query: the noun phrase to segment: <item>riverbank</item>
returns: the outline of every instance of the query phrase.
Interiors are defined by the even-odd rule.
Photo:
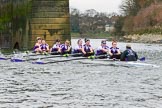
[[[105,33],[89,33],[83,34],[75,33],[71,33],[71,38],[74,39],[81,38],[85,38],[98,39],[108,39],[113,38],[109,33],[103,32]]]
[[[131,42],[144,43],[162,43],[162,35],[152,34],[144,34],[142,35],[136,34],[132,35],[129,35],[123,36],[123,40],[127,42]]]
[[[72,33],[71,35],[72,39],[83,38],[99,39],[106,39],[111,41],[115,39],[116,40],[122,42],[128,42],[143,43],[151,43],[149,44],[154,43],[161,44],[162,42],[162,35],[158,34],[160,35],[156,34],[145,34],[141,35],[137,34],[131,35],[119,36],[121,37],[115,36],[111,36],[111,35],[107,33],[94,34],[88,33],[90,34],[84,34],[80,35],[79,33]]]

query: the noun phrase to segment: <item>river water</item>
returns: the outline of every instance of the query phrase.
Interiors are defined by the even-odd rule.
[[[148,44],[132,43],[133,49],[139,53],[139,57],[147,57],[145,62],[159,66],[159,68],[155,68],[150,66],[142,67],[128,67],[107,65],[93,64],[85,64],[78,61],[65,62],[45,65],[39,65],[31,64],[30,61],[23,63],[12,63],[8,60],[4,61],[0,61],[0,108],[162,108],[162,53],[162,46],[158,44]],[[100,39],[92,39],[91,42],[94,48],[100,45]],[[125,48],[126,43],[118,43],[118,47],[123,51]],[[72,46],[76,46],[76,41],[74,38],[72,41]],[[112,42],[108,42],[109,47]]]

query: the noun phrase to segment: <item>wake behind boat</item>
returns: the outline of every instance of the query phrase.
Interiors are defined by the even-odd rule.
[[[142,61],[138,60],[140,61],[124,61],[109,59],[93,59],[95,60],[90,60],[80,61],[80,63],[87,64],[93,64],[104,65],[111,66],[109,65],[113,66],[117,66],[132,67],[148,67],[159,68],[160,66],[153,64],[152,64]]]

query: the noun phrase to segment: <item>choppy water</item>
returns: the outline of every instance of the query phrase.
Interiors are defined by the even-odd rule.
[[[21,63],[12,63],[8,60],[9,61],[0,61],[0,108],[162,108],[162,50],[162,46],[156,45],[132,43],[132,47],[138,52],[140,57],[146,56],[146,62],[160,66],[159,68],[145,67],[132,67],[114,66],[94,64],[84,64],[77,61],[45,65],[34,65],[29,62]],[[100,40],[91,40],[91,41],[95,48],[100,44]],[[124,50],[126,43],[119,43],[118,45],[121,50]],[[73,46],[75,45],[75,40],[72,40]],[[112,44],[109,41],[108,45]]]

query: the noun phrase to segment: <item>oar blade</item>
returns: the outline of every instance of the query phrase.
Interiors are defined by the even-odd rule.
[[[40,58],[37,60],[32,62],[32,64],[37,64],[41,65],[42,64],[47,64],[47,62],[43,62]]]
[[[0,56],[0,60],[7,60],[9,58],[1,57]]]
[[[11,59],[11,62],[25,62],[25,60],[21,59]]]
[[[146,61],[144,60],[147,58],[143,57],[138,60],[142,61]]]
[[[41,65],[42,64],[46,64],[46,63],[39,61],[35,61],[37,62],[32,62],[32,64],[37,64]]]

